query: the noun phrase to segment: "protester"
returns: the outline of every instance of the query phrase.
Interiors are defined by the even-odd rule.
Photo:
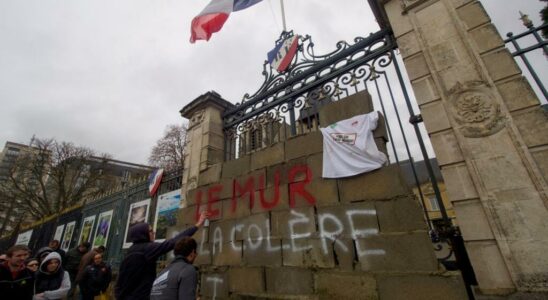
[[[150,296],[150,300],[196,300],[197,276],[197,272],[194,266],[192,265],[197,256],[197,244],[195,240],[189,237],[185,237],[178,241],[174,248],[175,258],[165,269],[161,271],[156,280],[154,281]]]
[[[61,265],[62,262],[61,257],[57,252],[51,252],[44,258],[36,275],[35,286],[35,294],[32,300],[52,300],[63,299],[67,294],[71,286],[68,272],[63,269]]]
[[[91,247],[91,244],[88,242],[84,242],[74,248],[69,250],[66,255],[66,262],[64,262],[64,269],[69,273],[71,285],[71,289],[68,291],[68,296],[70,300],[74,294],[75,289],[77,285],[76,282],[76,277],[78,273],[80,263],[83,257],[88,251]]]
[[[60,241],[55,239],[51,241],[50,241],[48,245],[52,250],[60,254],[62,261],[65,261],[66,257],[66,252],[62,249],[60,247]]]
[[[78,268],[78,271],[75,282],[78,283],[80,282],[81,278],[86,267],[92,264],[94,260],[95,255],[98,254],[102,254],[104,253],[106,249],[105,247],[101,245],[101,246],[95,248],[83,255]]]
[[[41,247],[37,252],[35,257],[39,262],[41,264],[47,255],[54,251],[51,248],[47,247]]]
[[[27,246],[21,245],[16,245],[9,248],[6,253],[6,260],[0,264],[0,295],[2,299],[31,300],[33,294],[34,276],[24,265],[25,260],[30,256],[30,250]]]
[[[112,274],[110,266],[103,262],[102,255],[101,253],[96,253],[93,259],[93,263],[86,267],[79,282],[79,285],[82,297],[82,300],[92,300],[101,293],[105,293],[109,285],[112,278]]]
[[[197,223],[192,227],[180,233],[172,239],[168,239],[161,243],[154,242],[154,232],[148,223],[139,223],[132,226],[129,230],[129,236],[133,244],[129,249],[125,257],[120,266],[119,274],[115,289],[115,295],[118,300],[124,300],[128,299],[132,300],[149,299],[152,285],[156,277],[156,261],[162,255],[172,250],[177,242],[184,237],[192,236],[204,222],[209,215],[207,212],[202,212]]]
[[[38,269],[39,265],[39,261],[35,258],[30,258],[26,260],[25,259],[25,264],[26,268],[32,272],[33,275]]]

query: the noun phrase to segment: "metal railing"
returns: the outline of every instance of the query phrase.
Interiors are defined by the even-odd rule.
[[[541,102],[544,101],[544,104],[548,103],[548,93],[544,85],[543,80],[538,75],[533,65],[527,55],[531,52],[538,49],[542,49],[545,59],[548,55],[548,41],[541,36],[539,32],[548,28],[548,23],[537,27],[535,27],[532,21],[528,17],[528,16],[520,12],[522,23],[528,30],[515,36],[512,32],[507,33],[508,38],[504,41],[506,45],[511,44],[515,50],[511,54],[515,57],[520,57],[530,75],[533,79],[540,92],[544,98]],[[534,43],[523,48],[518,42],[532,37],[534,42]],[[542,69],[546,68],[546,59],[542,62],[545,66]]]

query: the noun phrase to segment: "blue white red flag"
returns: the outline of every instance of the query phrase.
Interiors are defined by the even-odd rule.
[[[294,57],[296,53],[298,45],[298,35],[294,35],[285,39],[277,44],[274,49],[268,52],[267,56],[269,62],[271,66],[279,72],[285,71],[290,64]]]
[[[191,35],[190,42],[193,43],[197,40],[204,40],[208,41],[213,33],[220,31],[231,12],[242,10],[261,2],[263,0],[212,0],[202,11],[201,13],[192,20],[191,27]]]
[[[149,192],[150,196],[154,196],[161,182],[164,170],[161,168],[152,172],[148,179],[149,188]]]

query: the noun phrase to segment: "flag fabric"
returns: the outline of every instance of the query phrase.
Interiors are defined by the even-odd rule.
[[[220,31],[231,12],[242,10],[261,2],[263,0],[211,0],[211,2],[203,9],[201,13],[192,20],[191,27],[191,35],[190,42],[193,43],[197,40],[204,40],[208,41],[213,33]]]
[[[160,185],[162,178],[164,169],[160,168],[152,172],[148,179],[149,188],[149,192],[150,196],[154,196],[157,190]]]
[[[296,53],[298,44],[298,35],[296,35],[287,38],[276,45],[275,48],[268,52],[267,56],[269,62],[271,66],[279,72],[285,71],[293,59]]]

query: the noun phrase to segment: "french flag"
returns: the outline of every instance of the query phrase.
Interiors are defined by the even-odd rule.
[[[242,10],[261,2],[263,0],[212,0],[204,9],[201,13],[192,20],[191,27],[191,35],[190,42],[193,43],[197,40],[204,40],[208,41],[213,33],[220,31],[231,12]]]
[[[148,179],[149,188],[149,192],[150,196],[154,196],[161,182],[164,170],[161,168],[152,172]]]
[[[268,52],[267,56],[269,61],[270,65],[280,73],[286,70],[296,53],[298,45],[298,35],[294,35],[285,39],[281,42],[276,45],[275,48]]]

